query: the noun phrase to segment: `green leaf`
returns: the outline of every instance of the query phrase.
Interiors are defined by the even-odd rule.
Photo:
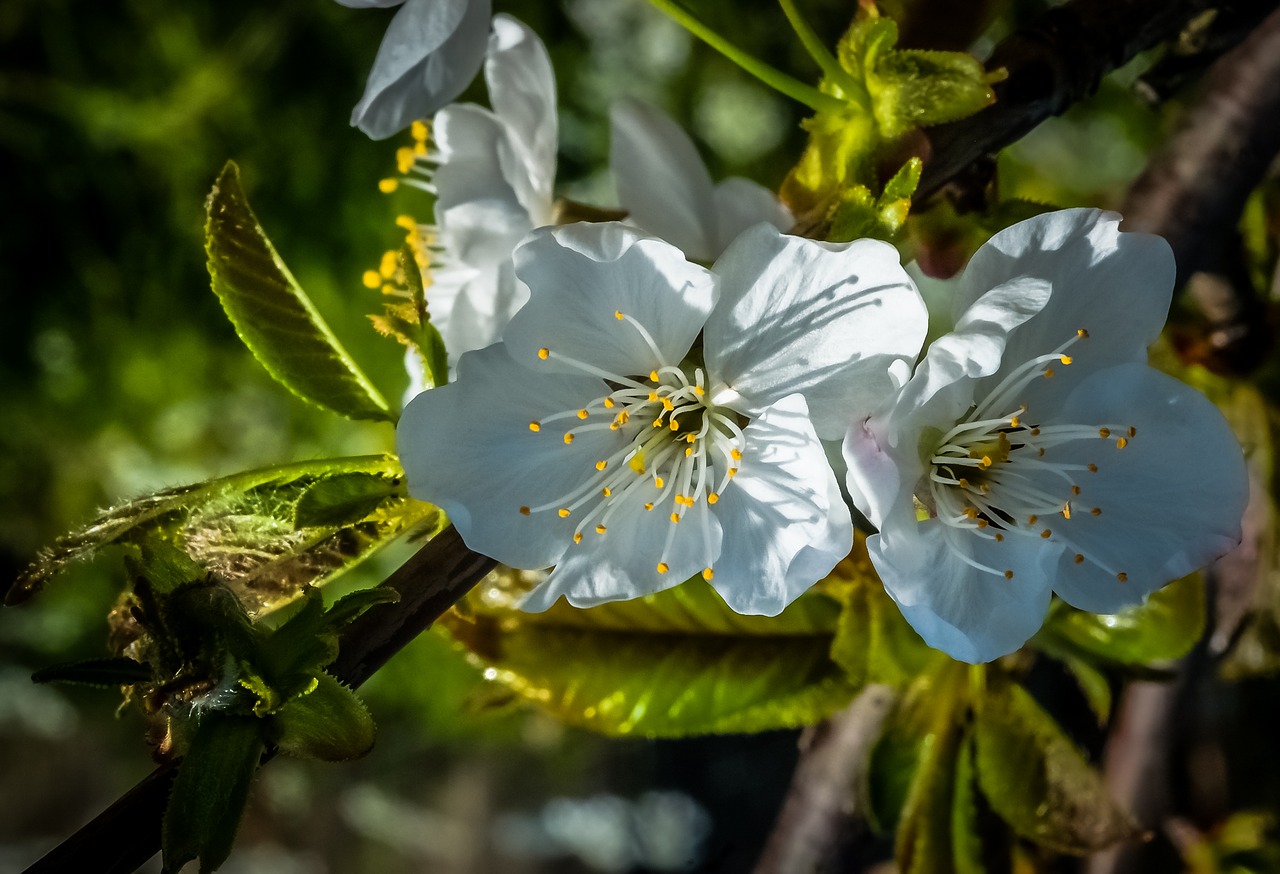
[[[106,511],[86,526],[58,539],[17,579],[6,596],[7,605],[24,602],[72,562],[87,558],[109,545],[158,547],[160,541],[169,541],[203,573],[210,573],[234,589],[248,611],[256,615],[291,600],[308,584],[318,584],[355,565],[406,532],[439,526],[444,519],[436,508],[402,495],[403,472],[394,457],[380,455],[320,460],[247,472],[191,486],[166,490]],[[334,521],[344,513],[359,513],[357,490],[389,492],[371,510],[352,522],[299,526],[297,505],[311,489],[320,489],[304,506],[302,523],[320,520],[309,516],[308,505]],[[156,567],[155,586],[172,575]],[[352,475],[368,476],[354,488]],[[333,487],[322,485],[334,478],[343,482]]]
[[[375,736],[374,721],[363,703],[355,693],[328,674],[320,674],[314,690],[285,704],[270,720],[271,739],[282,751],[298,757],[330,762],[345,761],[365,755],[373,747]]]
[[[295,530],[313,527],[338,526],[362,521],[389,498],[405,495],[403,478],[364,472],[352,472],[321,479],[304,490],[295,505],[293,523]]]
[[[466,602],[467,612],[448,613],[440,622],[490,676],[566,722],[611,735],[679,736],[711,733],[752,732],[810,724],[847,704],[857,690],[828,656],[838,609],[833,601],[814,592],[802,597],[778,617],[741,616],[732,612],[705,582],[697,578],[679,587],[639,599],[580,610],[559,602],[543,614],[526,614],[514,609],[514,586],[484,586]]]
[[[206,203],[206,248],[213,289],[244,343],[277,381],[308,402],[350,418],[395,421],[386,401],[349,356],[282,261],[256,219],[241,188],[237,165],[227,162]]]
[[[1101,778],[1057,724],[1021,686],[994,676],[976,714],[974,731],[978,780],[981,790],[995,812],[1021,836],[1057,852],[1084,854],[1104,849],[1122,841],[1135,839],[1142,834],[1129,817],[1116,806]]]
[[[1075,679],[1081,691],[1098,720],[1099,725],[1105,725],[1110,719],[1112,703],[1112,695],[1110,683],[1105,675],[1085,659],[1072,655],[1058,656],[1067,670]]]
[[[215,871],[228,858],[248,798],[249,790],[263,750],[263,722],[253,717],[223,715],[215,712],[206,714],[196,729],[190,747],[181,762],[164,817],[162,835],[164,872],[175,874],[189,861],[199,858],[201,872]]]
[[[419,315],[419,323],[417,327],[416,348],[422,358],[429,387],[445,385],[448,381],[447,353],[443,338],[439,330],[431,321],[421,273],[411,247],[406,244],[400,254],[400,264],[416,310]]]
[[[1202,577],[1197,573],[1173,582],[1151,594],[1145,603],[1113,615],[1100,615],[1059,607],[1052,612],[1043,633],[1067,642],[1078,650],[1114,663],[1138,665],[1179,658],[1187,654],[1201,638],[1205,625],[1205,595]]]
[[[150,666],[128,658],[105,658],[47,667],[33,673],[32,681],[36,683],[63,683],[107,687],[149,682],[154,678]]]

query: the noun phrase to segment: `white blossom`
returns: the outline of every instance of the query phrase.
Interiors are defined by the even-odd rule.
[[[556,568],[530,595],[525,607],[544,610],[562,594],[579,607],[659,591],[701,573],[738,612],[775,614],[844,558],[853,542],[850,517],[819,441],[844,433],[847,409],[869,404],[890,390],[889,369],[916,358],[925,328],[925,310],[891,246],[875,241],[827,244],[786,236],[764,223],[742,234],[710,270],[689,262],[677,248],[617,223],[572,225],[536,233],[515,252],[516,274],[532,289],[529,303],[511,320],[502,342],[462,356],[456,382],[418,395],[403,412],[397,439],[411,494],[443,507],[469,547],[519,569]]]
[[[926,642],[963,661],[984,662],[1018,649],[1042,624],[1052,591],[1076,608],[1109,614],[1143,601],[1150,592],[1218,557],[1238,542],[1247,489],[1241,450],[1219,411],[1196,390],[1146,365],[1146,349],[1163,327],[1171,297],[1175,267],[1167,242],[1152,235],[1119,232],[1117,215],[1079,208],[1043,215],[1002,230],[977,252],[956,285],[956,328],[932,344],[915,373],[878,412],[856,418],[844,444],[849,489],[860,509],[879,530],[867,547],[887,590]]]

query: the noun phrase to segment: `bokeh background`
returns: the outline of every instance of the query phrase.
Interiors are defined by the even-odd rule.
[[[106,4],[58,0],[3,0],[0,17],[0,586],[8,584],[40,547],[99,508],[148,491],[270,464],[391,449],[391,429],[341,420],[307,406],[278,387],[240,344],[208,287],[202,244],[203,199],[225,160],[236,159],[260,221],[338,336],[388,397],[399,397],[406,383],[399,347],[373,334],[366,318],[380,303],[360,278],[399,237],[396,214],[428,215],[429,203],[416,191],[379,194],[377,181],[394,173],[395,140],[374,144],[346,123],[391,11],[351,10],[327,0],[227,0],[214,4],[127,0]],[[444,637],[433,633],[420,638],[362,690],[380,726],[379,742],[369,758],[337,767],[278,760],[263,772],[228,873],[746,871],[762,846],[796,757],[795,733],[679,741],[607,740],[570,728],[495,694]],[[524,19],[547,41],[559,79],[561,142],[559,188],[579,200],[613,204],[607,164],[609,102],[625,93],[663,105],[693,132],[716,177],[737,173],[776,187],[803,148],[802,109],[754,82],[640,0],[498,0],[496,7]],[[136,713],[115,714],[115,692],[34,686],[28,676],[37,667],[105,654],[105,613],[116,594],[118,565],[109,559],[79,567],[23,608],[0,610],[0,871],[19,871],[125,791],[152,767]],[[1125,88],[1132,69],[1108,80],[1090,103],[1046,124],[1001,160],[1004,193],[1060,204],[1115,205],[1160,132],[1160,119]],[[778,9],[763,3],[748,15],[732,0],[705,0],[693,6],[705,20],[750,50],[805,80],[816,75]],[[848,23],[852,2],[806,0],[804,10],[832,41]],[[1022,1],[994,23],[975,47],[978,53],[1043,4]],[[371,584],[395,562],[392,554],[356,572]],[[479,82],[462,99],[485,102]]]

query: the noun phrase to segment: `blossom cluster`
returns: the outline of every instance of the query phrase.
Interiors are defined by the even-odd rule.
[[[1038,630],[1053,594],[1081,610],[1114,613],[1219,556],[1238,542],[1247,486],[1241,450],[1221,414],[1198,391],[1148,366],[1146,350],[1163,329],[1175,280],[1172,252],[1159,236],[1119,231],[1119,216],[1088,208],[1046,213],[997,232],[951,284],[954,324],[921,355],[929,321],[921,294],[891,245],[871,239],[832,244],[790,235],[791,214],[768,190],[741,178],[714,184],[689,137],[660,111],[633,100],[614,107],[611,165],[625,221],[567,222],[556,194],[556,81],[545,49],[531,30],[507,15],[489,18],[489,2],[407,0],[393,22],[353,120],[373,136],[389,136],[419,116],[435,113],[404,165],[405,181],[435,194],[434,222],[412,228],[428,266],[430,311],[448,347],[454,381],[412,397],[399,421],[398,448],[412,495],[442,507],[469,546],[515,568],[552,570],[523,604],[543,610],[562,596],[578,607],[653,593],[701,575],[736,612],[774,615],[828,574],[853,548],[855,523],[871,531],[866,547],[888,593],[926,642],[961,660],[983,662],[1014,651]],[[482,65],[492,108],[449,104]]]

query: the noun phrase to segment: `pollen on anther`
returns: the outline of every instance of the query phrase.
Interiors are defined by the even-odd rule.
[[[735,448],[730,451],[731,458],[736,461],[741,460],[742,456],[742,453],[739,449]]]
[[[595,529],[597,534],[604,534],[607,530],[606,526],[602,525],[597,525]]]
[[[678,523],[680,521],[680,517],[678,513],[670,513],[670,521],[674,523]]]
[[[1136,436],[1136,427],[1130,426],[1127,430],[1127,434],[1130,439]]]
[[[575,435],[571,433],[566,433],[563,438],[563,442],[567,445],[572,444]]]
[[[1097,472],[1098,468],[1096,464],[1090,463],[1087,465],[1087,469],[1091,472]]]
[[[541,428],[541,424],[536,421],[531,421],[529,424],[529,430],[532,432],[539,432]]]
[[[603,406],[607,409],[613,409],[616,405],[614,400],[610,397],[606,397],[603,401]]]
[[[694,449],[691,447],[687,447],[685,450],[685,457],[691,457],[694,453]]]
[[[1040,532],[1041,538],[1046,539],[1050,538],[1052,534],[1050,529],[1046,528]]]
[[[1084,562],[1085,558],[1083,554],[1076,554],[1073,560],[1075,564],[1080,564]]]
[[[539,359],[544,360],[548,359],[550,350],[546,347],[543,347],[538,350],[537,354]]]
[[[1027,523],[1029,527],[1035,525],[1038,519],[1038,516],[1033,514],[1029,516]]]
[[[1083,328],[1077,329],[1077,334],[1078,338],[1082,339],[1086,339],[1090,336],[1088,331]]]
[[[622,320],[625,318],[623,313],[616,309],[614,315],[617,320]]]
[[[660,376],[657,370],[651,370],[649,375],[649,379],[654,382],[658,382],[660,377]]]
[[[713,504],[717,503],[719,499],[719,494],[712,492],[707,495],[707,504]]]
[[[602,471],[607,467],[607,460],[599,460],[595,466],[597,470]]]
[[[705,396],[705,389],[701,386],[695,386],[694,391],[695,395],[700,396]]]
[[[1060,361],[1064,366],[1073,364],[1073,357],[1066,355],[1060,355]]]
[[[531,512],[530,507],[526,506],[519,507],[519,512],[523,515],[528,516]]]
[[[1128,444],[1128,438],[1124,437],[1120,437],[1117,441],[1116,445],[1118,449],[1124,449]]]
[[[565,518],[569,516],[571,511],[566,508],[562,508],[557,511],[560,518]]]
[[[984,455],[981,459],[980,463],[982,468],[990,468],[994,463],[992,459],[989,455]]]
[[[1098,431],[1099,437],[1104,438],[1109,438],[1111,432],[1109,428],[1105,427],[1101,427]]]
[[[1045,455],[1046,451],[1044,447],[1040,447],[1037,452],[1037,457],[1042,457]]]
[[[1015,416],[1010,418],[1010,426],[1015,429],[1020,427],[1021,421],[1019,417]]]
[[[604,487],[602,490],[602,496],[608,497],[612,495],[612,490],[608,487]]]
[[[1121,572],[1116,575],[1118,581],[1122,583],[1127,582],[1128,578],[1126,573]]]
[[[655,477],[654,483],[655,487],[661,489],[665,487],[665,480],[661,477]]]
[[[1011,580],[1014,576],[1014,572],[1011,570],[1007,570],[1003,573],[1006,580]]]
[[[738,468],[729,468],[727,471],[727,475],[730,477],[735,477],[738,472]]]
[[[577,414],[577,417],[584,420],[588,418],[589,414],[588,410],[584,409],[580,409]]]
[[[995,542],[1003,542],[1004,538],[1003,534],[997,532],[994,536]]]
[[[1078,485],[1074,484],[1071,487],[1071,491],[1073,495],[1077,496],[1081,494],[1081,489]]]
[[[1064,505],[1062,510],[1062,514],[1065,519],[1071,519],[1071,511],[1070,502]]]
[[[703,579],[709,582],[713,579],[714,573],[712,568],[708,567],[703,570],[702,575]]]
[[[572,539],[573,539],[574,543],[581,543],[583,536],[581,532],[575,532]]]
[[[652,502],[648,502],[644,504],[644,508],[646,511],[650,511],[654,508],[654,504]]]
[[[657,572],[660,574],[664,574],[668,572],[670,568],[668,564],[664,562],[660,562],[656,567]]]
[[[1099,507],[1095,507],[1090,510],[1090,514],[1095,517],[1100,516],[1102,511]]]

